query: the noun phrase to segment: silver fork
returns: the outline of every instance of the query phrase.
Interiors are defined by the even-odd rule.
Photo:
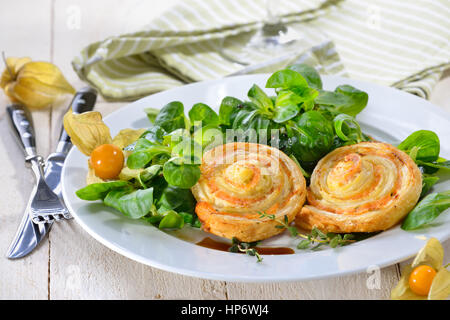
[[[42,171],[43,166],[41,164],[39,167],[39,179],[37,185],[33,190],[31,197],[33,197],[30,206],[30,210],[32,217],[33,222],[37,223],[48,222],[52,220],[70,219],[71,217],[68,211],[65,206],[60,199],[50,188],[46,182],[43,170]]]
[[[54,220],[60,220],[64,218],[70,218],[70,214],[64,204],[46,183],[43,168],[43,158],[36,153],[35,142],[35,136],[30,114],[22,105],[14,104],[7,107],[7,111],[10,121],[11,126],[25,154],[25,161],[30,164],[36,179],[36,184],[31,194],[30,211],[33,222],[38,223],[45,223]]]

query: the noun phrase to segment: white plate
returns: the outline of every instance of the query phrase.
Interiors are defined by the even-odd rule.
[[[254,257],[209,249],[193,244],[207,234],[188,227],[179,232],[164,232],[143,221],[132,220],[98,202],[93,203],[80,200],[75,195],[76,190],[85,186],[85,178],[87,171],[87,158],[73,147],[66,160],[62,175],[63,193],[66,204],[78,223],[96,239],[111,249],[141,263],[161,269],[186,275],[217,280],[255,282],[284,281],[314,279],[366,271],[370,267],[377,266],[382,267],[396,263],[415,255],[425,243],[425,238],[435,237],[444,242],[450,235],[450,214],[443,214],[434,222],[432,227],[415,232],[407,232],[396,227],[365,240],[343,247],[315,252],[298,250],[292,255],[265,255],[263,262],[257,263]],[[332,91],[339,84],[350,84],[369,93],[369,104],[357,118],[367,133],[383,141],[394,143],[399,142],[415,130],[428,129],[435,131],[441,139],[441,156],[450,158],[450,115],[421,98],[397,90],[340,77],[323,76],[324,88]],[[269,75],[261,74],[234,77],[192,84],[159,93],[139,100],[105,117],[105,121],[114,137],[122,128],[142,128],[150,125],[142,109],[146,107],[160,108],[172,100],[183,101],[186,111],[195,103],[202,102],[216,109],[223,97],[230,95],[244,99],[250,86],[255,83],[263,88]],[[294,246],[298,241],[285,234],[265,241],[260,246]],[[450,181],[437,183],[436,190],[450,190]]]

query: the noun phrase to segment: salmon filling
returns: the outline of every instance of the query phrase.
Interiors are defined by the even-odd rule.
[[[398,149],[386,144],[380,144],[383,148],[370,148],[356,145],[352,148],[347,148],[341,152],[337,152],[325,161],[320,163],[315,169],[307,195],[308,204],[318,209],[337,214],[352,215],[358,215],[383,208],[391,204],[399,195],[411,183],[410,174],[414,169],[411,164],[404,161],[396,153]]]

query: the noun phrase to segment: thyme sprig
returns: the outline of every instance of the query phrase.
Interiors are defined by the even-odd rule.
[[[254,256],[257,258],[257,262],[261,262],[264,260],[263,259],[260,254],[259,254],[255,248],[258,243],[259,242],[249,242],[251,243],[246,242],[242,242],[237,239],[237,238],[233,237],[232,240],[232,245],[229,249],[230,252],[236,252],[234,253],[240,252],[244,253],[250,256]]]
[[[304,234],[299,232],[295,226],[290,226],[287,215],[284,216],[283,220],[276,219],[275,215],[271,214],[267,214],[263,212],[260,212],[260,218],[267,218],[277,222],[279,224],[274,227],[281,229],[287,229],[292,237],[299,237],[304,239],[297,244],[297,249],[306,249],[317,250],[324,245],[328,245],[332,248],[336,248],[338,246],[343,246],[356,241],[353,234],[349,234],[327,233],[326,234],[314,226],[309,234]],[[315,245],[312,247],[310,246]]]

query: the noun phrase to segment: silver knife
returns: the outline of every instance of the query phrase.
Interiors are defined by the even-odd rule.
[[[62,127],[58,143],[56,149],[56,151],[48,156],[45,163],[45,180],[50,188],[57,194],[60,199],[62,199],[61,188],[61,172],[66,157],[72,146],[70,138],[67,134],[63,127]],[[90,87],[85,87],[76,93],[68,109],[72,108],[73,113],[84,113],[93,109],[96,101],[97,95],[96,90]]]
[[[50,230],[53,224],[53,220],[46,223],[33,223],[30,211],[31,197],[18,230],[6,254],[8,258],[13,259],[24,257],[32,251],[42,240]],[[65,157],[72,146],[70,139],[64,129],[62,128],[59,141],[55,153],[50,154],[46,160],[45,165],[45,170],[44,174],[46,182],[52,191],[62,200],[60,180],[62,167]],[[80,113],[92,110],[96,101],[97,93],[93,88],[87,87],[77,92],[74,97],[69,108],[72,108],[74,113]],[[40,161],[41,167],[44,163]]]

